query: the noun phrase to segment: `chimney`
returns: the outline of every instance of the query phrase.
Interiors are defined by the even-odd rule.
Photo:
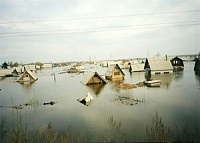
[[[166,62],[168,60],[168,56],[166,54]]]

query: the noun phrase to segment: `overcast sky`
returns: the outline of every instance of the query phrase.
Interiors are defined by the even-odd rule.
[[[16,61],[26,63],[39,61],[44,62],[56,62],[89,60],[90,57],[93,60],[114,59],[133,58],[142,57],[153,56],[157,54],[164,55],[197,54],[200,50],[200,0],[0,0],[0,62],[9,61]]]

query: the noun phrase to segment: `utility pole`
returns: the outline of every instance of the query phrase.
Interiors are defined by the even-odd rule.
[[[147,54],[148,59],[149,57],[149,49],[148,47]]]

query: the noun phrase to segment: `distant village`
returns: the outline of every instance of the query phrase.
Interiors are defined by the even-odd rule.
[[[164,55],[166,56],[157,56],[149,58],[143,58],[127,59],[111,60],[95,61],[75,62],[54,63],[53,62],[47,63],[41,63],[39,62],[27,64],[9,63],[4,62],[0,68],[0,78],[11,77],[18,77],[26,71],[31,75],[33,74],[30,72],[36,72],[39,70],[50,68],[66,66],[72,66],[69,70],[61,72],[61,74],[64,73],[71,73],[84,72],[82,66],[86,64],[92,64],[104,67],[111,67],[112,65],[116,65],[121,69],[129,69],[130,72],[151,72],[151,74],[162,74],[171,73],[175,70],[182,70],[184,67],[183,61],[196,61],[197,65],[197,67],[195,63],[196,69],[196,70],[200,70],[199,67],[199,54],[195,54],[191,55],[187,55],[171,56]],[[32,79],[35,80],[37,79]]]
[[[170,74],[175,72],[184,70],[184,61],[195,61],[194,68],[195,73],[200,74],[200,52],[199,55],[175,56],[157,56],[149,58],[139,58],[133,59],[113,60],[95,61],[79,62],[52,63],[40,63],[40,62],[28,64],[20,65],[17,63],[8,63],[4,62],[0,70],[0,79],[3,79],[7,77],[16,77],[16,82],[19,82],[21,84],[31,84],[39,79],[33,74],[40,70],[47,69],[52,69],[58,67],[67,67],[66,69],[64,68],[57,73],[52,73],[51,76],[54,76],[54,81],[56,81],[56,74],[75,73],[79,74],[80,73],[84,73],[83,79],[79,82],[86,86],[93,85],[104,85],[108,83],[108,80],[112,81],[123,81],[125,78],[125,73],[122,69],[128,70],[131,74],[135,72],[144,72],[146,81],[141,81],[137,83],[126,83],[120,82],[120,84],[115,84],[116,88],[127,90],[129,89],[143,87],[143,86],[152,87],[160,87],[162,82],[160,79],[152,79],[150,75],[157,74],[163,74],[161,75]],[[90,106],[91,102],[95,98],[89,93],[84,96],[77,99],[78,101],[86,106]],[[129,100],[133,101],[137,103],[139,102],[143,102],[143,100],[138,100],[130,99],[127,97],[119,96],[119,99],[116,99],[117,102],[128,105],[132,105],[135,103],[129,102]],[[105,74],[101,75],[96,71],[88,70],[83,67],[90,65],[92,69],[95,67],[94,65],[104,68],[106,70]],[[57,103],[52,101],[44,104],[48,104],[52,105]],[[24,108],[20,105],[13,108],[19,109]]]

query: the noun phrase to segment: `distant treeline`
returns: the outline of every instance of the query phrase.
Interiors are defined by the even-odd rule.
[[[19,63],[18,62],[14,62],[10,61],[12,62],[5,62],[0,66],[4,69],[7,69],[8,67],[12,67],[10,68],[14,67],[18,67],[19,65]]]

